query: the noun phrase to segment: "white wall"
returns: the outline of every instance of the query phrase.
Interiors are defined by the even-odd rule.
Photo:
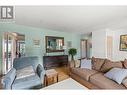
[[[122,35],[127,34],[127,29],[125,30],[120,30],[114,31],[113,40],[113,60],[117,60],[115,61],[120,60],[125,60],[123,59],[127,58],[127,51],[121,51],[119,50],[120,40],[120,35]]]
[[[101,30],[93,31],[92,34],[92,56],[101,58],[105,58],[106,56],[106,34],[105,29],[103,29]]]
[[[126,58],[127,58],[127,51],[121,51],[119,50],[120,40],[120,35],[122,35],[127,34],[127,29],[115,30],[105,29],[101,29],[103,30],[93,31],[92,34],[92,56],[103,58],[107,58],[107,36],[112,36],[113,38],[112,55],[112,59],[110,59],[116,61],[123,60]]]
[[[111,60],[113,60],[113,41],[114,31],[110,30],[111,29],[107,29],[105,30],[106,34],[106,58],[107,58]]]

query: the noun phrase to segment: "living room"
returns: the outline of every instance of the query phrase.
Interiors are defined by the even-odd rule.
[[[0,74],[2,77],[1,81],[2,83],[6,80],[4,85],[8,85],[7,78],[8,78],[7,74],[12,71],[11,75],[14,76],[9,87],[3,86],[2,89],[18,89],[31,89],[30,85],[36,83],[38,84],[43,83],[42,87],[35,85],[40,89],[126,89],[127,85],[126,82],[122,83],[126,76],[125,74],[120,83],[116,79],[109,81],[110,79],[103,77],[101,72],[106,69],[103,73],[107,73],[114,68],[125,70],[127,62],[126,61],[126,52],[127,48],[126,44],[127,38],[126,33],[127,35],[126,28],[127,22],[126,15],[127,7],[125,6],[64,6],[18,6],[4,6],[0,8],[13,8],[15,15],[13,19],[1,19],[0,24],[0,45],[3,47],[0,47]],[[26,65],[30,67],[26,69],[27,73],[33,67],[38,76],[30,77],[31,81],[23,82],[27,80],[20,78],[20,84],[11,85],[17,82],[14,81],[17,76],[18,69],[21,69],[20,66],[23,67]],[[107,81],[107,83],[105,84],[98,83],[99,78],[95,81],[96,77],[101,77],[106,78],[102,81]],[[85,70],[82,68],[92,69],[92,63],[93,61],[95,66],[94,70]],[[56,63],[63,63],[66,65],[61,67],[56,67],[58,64]],[[67,78],[60,80],[60,78],[67,75]],[[48,81],[52,82],[53,81],[53,85],[48,85]],[[33,64],[35,65],[36,63],[41,64],[34,67]],[[55,83],[56,79],[58,76],[58,83]],[[33,63],[31,68],[28,63]],[[51,80],[47,80],[49,76],[51,76]],[[52,80],[52,76],[53,77],[56,76],[54,80]],[[90,74],[83,73],[81,72],[87,72]],[[93,77],[95,73],[97,76]],[[19,71],[25,71],[25,69]],[[109,83],[113,85],[107,85]],[[55,47],[54,45],[58,43]],[[72,51],[72,55],[71,53],[70,49]],[[55,67],[49,68],[53,66]],[[34,77],[34,81],[32,80]],[[12,72],[13,67],[14,69]]]

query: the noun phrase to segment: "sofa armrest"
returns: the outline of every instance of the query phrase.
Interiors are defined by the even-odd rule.
[[[69,68],[81,67],[80,66],[80,60],[71,60],[73,61],[69,61]]]
[[[45,74],[45,70],[40,64],[37,66],[37,70],[36,71],[38,75],[43,82]]]
[[[69,61],[69,68],[74,68],[75,66],[75,64],[73,60],[71,61]]]

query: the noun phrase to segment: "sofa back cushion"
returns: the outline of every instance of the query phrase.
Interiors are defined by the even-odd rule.
[[[34,70],[36,71],[37,66],[39,62],[39,58],[35,56],[36,57],[27,57],[15,58],[13,64],[13,66],[16,70],[21,69],[28,66],[33,66]]]
[[[4,85],[3,83],[4,89],[11,89],[12,84],[16,76],[16,69],[14,68],[12,68],[5,76],[3,81]]]
[[[107,59],[106,59],[104,64],[103,65],[101,69],[101,72],[105,73],[106,72],[113,68],[123,68],[122,63],[123,62],[118,61],[114,62]]]
[[[100,71],[101,68],[105,61],[105,59],[92,57],[92,69],[99,71]]]
[[[126,58],[123,62],[124,69],[125,68],[127,68],[127,60]]]

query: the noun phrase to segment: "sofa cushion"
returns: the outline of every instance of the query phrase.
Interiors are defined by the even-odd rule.
[[[92,57],[92,69],[99,71],[100,71],[101,68],[105,61],[105,59]]]
[[[13,63],[13,67],[17,70],[21,69],[25,67],[30,66],[32,65],[34,69],[35,72],[37,67],[37,66],[39,62],[39,57],[35,56],[31,57],[27,57],[15,58]]]
[[[123,68],[122,63],[119,61],[114,62],[106,59],[104,64],[101,69],[101,72],[105,72],[104,73],[115,67],[118,68]]]
[[[97,71],[83,68],[73,68],[71,69],[72,73],[73,73],[81,77],[87,81],[89,81],[89,77],[94,74],[98,72]]]
[[[26,67],[25,67],[16,71],[16,79],[18,79],[26,77],[33,75],[35,75],[35,74],[34,70],[32,66],[28,66]]]
[[[115,81],[119,84],[121,84],[124,78],[125,79],[127,76],[127,69],[115,68],[113,68],[105,74],[103,75],[106,77]]]
[[[27,78],[17,79],[15,80],[12,86],[12,89],[20,89],[18,90],[23,89],[29,89],[39,85],[42,84],[40,78],[39,79],[38,75],[32,75],[34,76],[25,77]]]
[[[124,67],[127,68],[127,59],[125,59],[123,63]]]
[[[106,89],[124,89],[126,88],[122,85],[120,85],[113,81],[107,78],[102,74],[104,73],[96,73],[98,74],[94,74],[94,75],[90,77],[90,82],[99,87],[99,88]]]
[[[4,88],[7,89],[11,89],[12,84],[16,76],[16,70],[17,69],[13,68],[5,75],[3,82],[4,84]]]

